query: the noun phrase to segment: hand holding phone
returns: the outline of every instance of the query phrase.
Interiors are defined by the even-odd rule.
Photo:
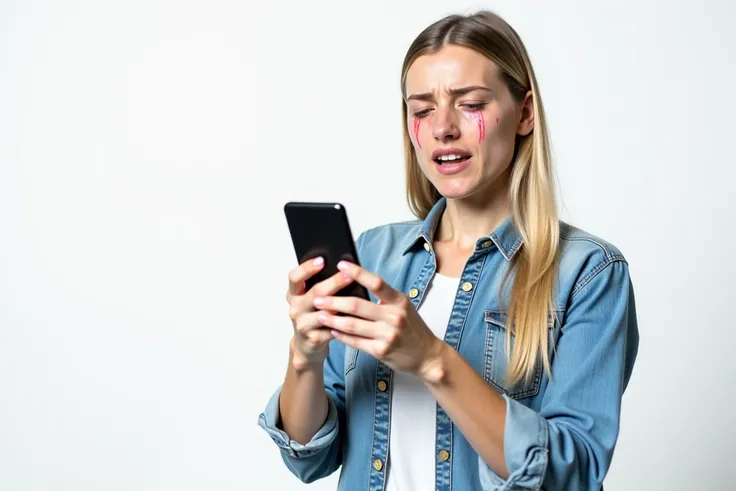
[[[329,343],[333,338],[329,330],[323,327],[318,318],[319,313],[315,308],[313,303],[315,296],[332,296],[351,281],[340,274],[336,274],[316,284],[307,291],[304,283],[309,282],[324,269],[324,261],[320,258],[307,260],[299,265],[289,273],[289,286],[286,297],[290,307],[289,315],[292,321],[294,332],[292,340],[293,362],[296,368],[305,368],[309,366],[321,365],[329,352]]]
[[[290,315],[295,331],[292,347],[294,352],[294,364],[298,367],[321,364],[329,352],[329,343],[333,338],[329,329],[322,326],[318,319],[319,312],[315,309],[313,303],[315,296],[357,296],[369,300],[368,291],[362,286],[347,279],[337,268],[337,263],[343,259],[359,264],[354,242],[344,207],[337,203],[298,203],[292,202],[286,204],[284,209],[296,256],[299,264],[289,275],[289,289],[286,297],[290,307]]]

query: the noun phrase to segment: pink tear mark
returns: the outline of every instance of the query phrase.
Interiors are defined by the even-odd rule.
[[[419,131],[421,122],[421,118],[415,118],[414,121],[414,129],[415,139],[419,148],[421,148],[421,144],[419,138]]]
[[[485,136],[485,132],[486,128],[485,121],[482,111],[476,111],[471,113],[471,117],[476,121],[479,129],[479,143],[483,140]],[[498,117],[497,120],[498,122]]]

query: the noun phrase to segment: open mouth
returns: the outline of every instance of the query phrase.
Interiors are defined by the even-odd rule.
[[[441,165],[450,164],[457,164],[467,160],[470,158],[470,155],[460,154],[454,153],[456,154],[452,154],[442,155],[437,157],[433,159],[436,163]]]

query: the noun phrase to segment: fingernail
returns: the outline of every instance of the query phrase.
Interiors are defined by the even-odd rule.
[[[341,261],[337,264],[337,268],[341,271],[347,271],[349,267],[349,266],[346,262],[342,261]]]
[[[324,312],[320,312],[318,315],[318,320],[323,323],[327,321],[327,314]]]
[[[320,297],[316,297],[313,302],[316,307],[320,307],[324,305],[325,301],[324,298]]]
[[[324,264],[324,260],[322,257],[318,257],[313,260],[313,265],[316,266],[321,266]]]

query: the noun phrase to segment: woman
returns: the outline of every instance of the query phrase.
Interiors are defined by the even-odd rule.
[[[630,378],[639,343],[633,292],[626,260],[614,246],[557,219],[544,109],[528,55],[516,32],[494,13],[482,12],[468,16],[448,16],[419,34],[406,55],[402,75],[404,132],[408,201],[418,220],[379,226],[363,233],[355,240],[362,267],[342,262],[341,272],[304,292],[304,281],[323,267],[319,260],[301,265],[290,273],[288,296],[294,329],[286,378],[258,421],[278,445],[288,468],[306,483],[325,477],[341,466],[340,490],[599,490],[610,464],[618,433],[622,394]],[[369,288],[372,302],[332,295],[353,280]]]

